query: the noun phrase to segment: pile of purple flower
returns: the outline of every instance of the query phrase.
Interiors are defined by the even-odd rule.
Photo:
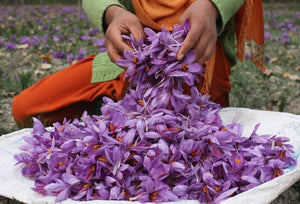
[[[288,138],[265,135],[257,135],[258,124],[249,138],[242,137],[242,125],[234,123],[227,125],[223,125],[218,113],[220,106],[210,101],[208,97],[199,93],[195,85],[199,75],[203,74],[204,70],[198,63],[194,63],[194,54],[192,50],[180,61],[176,60],[176,54],[182,43],[189,29],[188,21],[183,25],[177,25],[172,32],[162,28],[161,32],[155,32],[148,28],[144,29],[147,36],[142,42],[135,42],[132,36],[124,36],[125,40],[130,44],[134,51],[125,51],[124,58],[116,62],[121,66],[128,68],[126,75],[132,82],[131,87],[123,99],[117,102],[104,97],[104,104],[101,108],[102,114],[90,116],[85,113],[81,118],[70,121],[65,120],[62,124],[54,123],[52,129],[47,130],[39,120],[34,119],[34,126],[31,137],[23,137],[26,143],[20,148],[26,152],[14,156],[17,161],[25,164],[22,174],[35,180],[35,186],[33,190],[43,195],[55,195],[57,202],[70,198],[76,200],[92,200],[96,199],[111,200],[124,200],[146,202],[174,201],[180,199],[189,199],[198,200],[202,203],[209,202],[218,202],[252,188],[283,174],[283,169],[296,164],[293,155],[293,147],[286,143]],[[182,87],[184,82],[191,87],[190,94],[186,94]]]

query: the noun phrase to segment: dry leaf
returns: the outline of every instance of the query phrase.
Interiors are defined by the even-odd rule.
[[[16,92],[4,92],[3,95],[6,96],[14,96],[18,93]]]
[[[296,85],[295,82],[291,82],[291,81],[287,83],[287,86],[292,87],[290,86],[295,86]]]
[[[300,80],[299,76],[297,75],[293,75],[287,72],[284,72],[283,75],[284,78],[289,78],[289,79],[294,81],[299,80]]]
[[[52,65],[47,63],[42,63],[41,65],[41,69],[46,70],[51,69]]]
[[[74,64],[78,62],[78,60],[76,59],[74,60],[73,60],[71,64],[73,65]]]
[[[33,56],[34,55],[30,54],[24,58],[23,61],[25,63],[29,63],[33,60]]]
[[[300,66],[299,65],[294,68],[296,71],[300,71]]]
[[[35,76],[41,76],[45,75],[45,72],[40,70],[35,70],[34,72]]]
[[[263,71],[263,75],[264,74],[268,76],[274,72],[270,69],[266,69]]]
[[[291,31],[289,33],[291,36],[296,34],[294,33],[296,32]]]
[[[48,62],[49,63],[51,61],[50,56],[47,56],[41,55],[41,59],[42,59]]]
[[[272,63],[277,61],[279,59],[276,57],[272,57],[274,58],[270,58],[269,63]]]
[[[298,75],[289,75],[289,79],[293,80],[294,81],[299,80],[300,79]]]
[[[284,78],[288,78],[289,74],[290,73],[284,72],[283,71],[283,76]]]
[[[17,45],[17,49],[25,49],[29,47],[29,45],[27,44],[20,44],[22,45]]]
[[[295,57],[291,54],[287,54],[287,56],[285,56],[289,59],[293,59]]]
[[[283,71],[282,67],[278,65],[274,65],[273,67],[272,65],[272,70],[274,74],[282,74],[283,72]]]

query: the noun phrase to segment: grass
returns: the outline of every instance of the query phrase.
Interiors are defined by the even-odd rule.
[[[275,4],[277,5],[264,4],[265,14],[265,23],[266,27],[265,32],[271,34],[273,39],[266,38],[265,55],[266,60],[265,65],[266,69],[271,71],[273,73],[270,74],[258,72],[258,70],[251,61],[247,60],[243,63],[240,62],[232,69],[231,80],[233,87],[230,94],[231,106],[240,107],[246,107],[256,109],[261,109],[285,112],[290,112],[296,114],[300,114],[300,107],[292,107],[294,99],[299,98],[300,94],[299,78],[300,74],[299,66],[300,58],[299,54],[300,46],[300,39],[299,28],[297,33],[293,32],[288,28],[287,24],[289,21],[293,21],[292,25],[296,26],[300,24],[299,12],[300,4]],[[282,35],[285,31],[282,30],[285,28],[290,35],[289,39],[291,43],[285,44],[281,42],[283,39]],[[294,16],[297,12],[297,17]],[[276,41],[276,36],[279,40]]]
[[[52,6],[39,7],[21,7],[16,8],[12,6],[0,8],[0,131],[0,135],[12,132],[18,129],[12,118],[11,111],[11,105],[13,97],[28,87],[50,74],[56,72],[89,55],[97,53],[101,46],[95,42],[101,36],[94,28],[81,10],[79,14],[77,7]],[[255,109],[285,112],[300,114],[300,86],[299,82],[300,74],[300,27],[294,33],[288,26],[292,20],[291,26],[300,25],[300,3],[278,4],[264,4],[266,32],[273,37],[266,38],[265,55],[266,61],[265,66],[270,72],[263,73],[258,71],[251,61],[247,60],[243,63],[239,62],[236,66],[232,68],[231,80],[233,87],[230,93],[231,107],[245,107]],[[290,42],[286,44],[281,42],[285,38],[281,36],[285,28],[288,34]],[[17,48],[7,49],[7,42],[14,42]],[[300,192],[300,181],[292,187],[296,192]],[[51,68],[46,69],[41,66],[45,64],[50,64]],[[28,42],[20,41],[25,37],[29,37]],[[86,35],[91,39],[85,40],[81,37]],[[296,201],[300,203],[300,196]]]

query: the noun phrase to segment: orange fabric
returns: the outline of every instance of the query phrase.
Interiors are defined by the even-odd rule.
[[[172,25],[176,25],[178,24],[178,20],[183,13],[195,0],[174,0],[170,1],[162,0],[148,1],[132,0],[132,3],[134,7],[136,15],[140,20],[144,26],[149,27],[155,30],[161,30],[162,25],[164,25],[167,29],[171,30],[172,29]]]
[[[235,18],[236,25],[235,25],[237,37],[237,57],[242,60],[244,59],[244,55],[245,41],[247,40],[255,42],[254,49],[251,49],[254,63],[263,69],[263,55],[264,31],[262,5],[261,0],[245,0],[245,2],[238,12]],[[158,0],[146,1],[148,0],[131,0],[136,14],[143,24],[156,30],[160,30],[163,23],[166,28],[171,29],[171,25],[176,25],[179,18],[187,7],[192,4],[195,0],[189,0],[185,1],[179,0],[172,1]],[[203,93],[211,95],[212,100],[220,97],[221,91],[229,91],[231,86],[229,79],[230,72],[227,67],[227,61],[221,44],[217,42],[215,51],[209,61],[205,63],[207,70],[205,74],[204,81],[199,89]],[[169,10],[173,8],[173,12]],[[217,72],[223,72],[221,73],[215,73]],[[216,77],[217,76],[223,76],[221,77]]]
[[[119,78],[115,80],[105,82],[91,83],[92,66],[92,62],[95,56],[94,54],[65,69],[46,77],[36,84],[22,91],[19,95],[14,98],[12,106],[12,110],[15,121],[20,126],[28,127],[31,121],[31,117],[36,117],[41,118],[42,122],[49,125],[57,121],[63,121],[64,117],[71,119],[76,117],[80,117],[85,109],[92,113],[93,107],[93,102],[100,96],[108,96],[113,99],[118,100],[123,96],[128,85],[128,83],[123,81],[123,79],[125,72],[121,74]]]
[[[209,88],[209,92],[211,96],[210,99],[215,102],[217,103],[220,98],[226,98],[228,93],[231,89],[232,88],[229,77],[230,77],[231,72],[231,68],[229,60],[225,57],[224,58],[225,54],[223,48],[222,43],[220,39],[218,39],[216,44],[215,53],[215,60],[213,60],[214,64],[212,76],[212,80],[213,80]],[[222,107],[229,106],[228,101],[223,101],[225,102],[220,104]],[[200,88],[198,85],[198,89]]]
[[[264,60],[264,30],[263,9],[261,0],[246,0],[235,16],[235,27],[237,39],[237,57],[243,61],[245,52],[245,44],[248,40],[251,53],[252,58],[251,58],[254,62],[260,69],[262,71],[265,69],[263,64]]]
[[[229,102],[228,93],[232,87],[230,81],[229,77],[231,73],[231,68],[229,60],[225,57],[224,58],[225,55],[221,40],[219,39],[218,38],[216,45],[215,53],[214,51],[212,58],[215,60],[211,60],[205,65],[212,66],[213,66],[213,69],[207,69],[209,70],[213,70],[213,72],[206,72],[204,77],[203,77],[199,75],[200,82],[196,85],[200,93],[201,92],[206,91],[206,87],[208,89],[207,93],[210,93],[210,100],[211,100],[221,105],[221,107],[225,107],[229,106]],[[209,76],[213,81],[213,83],[211,83],[211,86],[207,87],[206,86],[204,78],[208,77],[208,73],[213,75]],[[190,87],[188,85],[184,84],[183,88],[184,88],[186,94],[190,93],[189,92]],[[213,63],[214,64],[209,64],[209,63]]]

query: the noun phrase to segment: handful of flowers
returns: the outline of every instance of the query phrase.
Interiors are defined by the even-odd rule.
[[[242,125],[234,123],[224,126],[217,113],[220,106],[210,101],[205,95],[201,95],[194,86],[199,74],[203,74],[204,69],[198,64],[194,62],[194,54],[192,50],[180,61],[176,61],[176,54],[189,30],[189,24],[187,20],[184,25],[179,25],[171,32],[163,28],[161,32],[156,33],[148,28],[144,29],[148,37],[140,42],[135,42],[132,36],[123,36],[131,45],[135,52],[125,51],[123,59],[116,62],[121,66],[128,67],[126,75],[132,82],[132,86],[128,91],[123,100],[116,102],[108,98],[104,98],[104,104],[101,108],[102,114],[90,116],[84,113],[80,120],[66,121],[62,123],[54,123],[52,130],[46,130],[39,120],[34,119],[34,125],[31,137],[23,137],[27,144],[20,147],[26,152],[15,155],[17,162],[25,164],[22,174],[35,180],[34,190],[40,194],[57,196],[57,202],[70,198],[76,200],[92,200],[96,199],[113,200],[125,200],[145,202],[174,201],[180,199],[198,199],[201,203],[208,202],[218,202],[261,184],[283,174],[283,169],[297,163],[292,156],[293,147],[286,143],[288,138],[265,135],[257,135],[258,124],[249,138],[241,137],[243,129]],[[191,86],[190,95],[185,95],[182,86],[183,82]]]

